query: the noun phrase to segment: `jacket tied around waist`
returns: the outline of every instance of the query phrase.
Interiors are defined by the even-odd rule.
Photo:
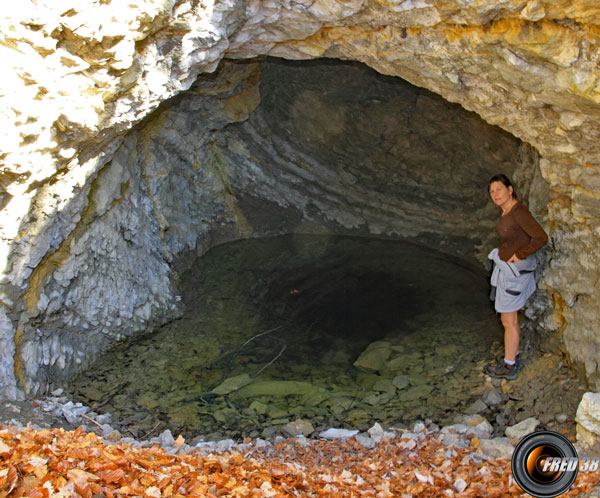
[[[534,255],[528,256],[525,260],[509,263],[500,259],[497,247],[488,254],[488,260],[493,263],[493,269],[490,281],[492,287],[492,291],[490,297],[495,303],[495,310],[499,313],[517,311],[523,307],[526,302],[536,289],[534,274],[536,263]]]

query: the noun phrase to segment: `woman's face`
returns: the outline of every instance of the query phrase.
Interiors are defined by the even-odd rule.
[[[496,181],[491,184],[489,190],[490,196],[493,201],[496,205],[501,206],[507,202],[512,198],[513,189],[512,186],[506,187],[501,181]]]

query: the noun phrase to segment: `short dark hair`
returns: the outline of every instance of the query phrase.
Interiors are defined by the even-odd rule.
[[[504,184],[506,188],[511,187],[513,188],[512,197],[516,199],[517,197],[516,190],[510,180],[506,175],[502,174],[499,174],[495,175],[489,180],[487,190],[488,188],[488,195],[490,192],[490,188],[492,183],[496,182],[500,182]]]

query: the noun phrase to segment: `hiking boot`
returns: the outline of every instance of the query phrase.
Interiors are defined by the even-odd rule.
[[[515,380],[518,376],[518,370],[517,365],[509,365],[505,363],[503,359],[495,364],[490,364],[485,367],[485,372],[491,376],[497,378],[505,378],[508,380]]]
[[[515,364],[517,368],[517,370],[521,370],[523,367],[522,361],[519,353],[517,352],[515,359]],[[495,359],[498,362],[504,361],[504,354],[498,354]]]

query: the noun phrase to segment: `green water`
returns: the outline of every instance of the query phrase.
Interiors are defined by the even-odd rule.
[[[168,428],[189,438],[202,435],[211,439],[252,437],[298,418],[309,420],[316,429],[328,427],[368,428],[377,421],[389,427],[420,418],[451,423],[454,413],[460,412],[482,394],[481,360],[489,359],[493,341],[501,341],[501,327],[488,298],[487,276],[422,247],[400,242],[352,237],[291,235],[233,242],[213,248],[180,277],[179,288],[186,311],[181,319],[113,350],[75,380],[70,390],[75,398],[112,414],[124,432],[139,437]],[[211,391],[225,380],[244,375],[246,385],[223,395]],[[353,364],[368,346],[378,351],[360,368]]]

